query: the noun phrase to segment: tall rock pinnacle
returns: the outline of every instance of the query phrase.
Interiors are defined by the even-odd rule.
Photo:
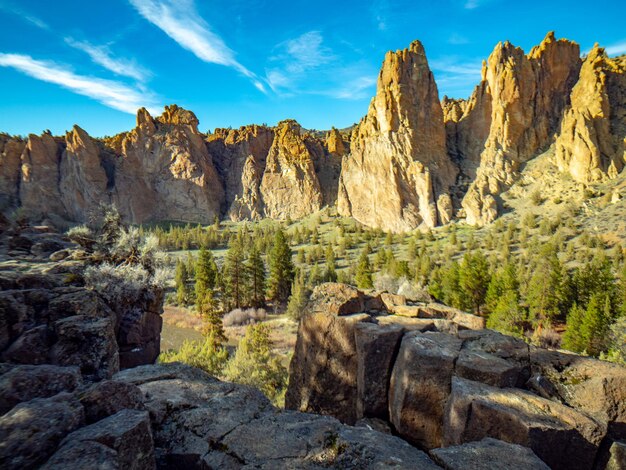
[[[427,62],[423,46],[416,40],[407,49],[387,53],[378,80],[376,97],[372,100],[367,115],[353,131],[350,156],[344,157],[339,187],[338,208],[340,214],[353,217],[366,225],[397,232],[408,231],[421,225],[431,227],[450,219],[452,209],[448,192],[456,177],[457,171],[446,152],[446,137],[442,110],[435,81]]]

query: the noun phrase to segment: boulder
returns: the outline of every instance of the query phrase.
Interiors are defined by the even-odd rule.
[[[531,347],[530,353],[533,375],[546,383],[545,393],[551,398],[561,401],[574,408],[608,424],[609,435],[615,439],[626,440],[626,368],[619,365],[570,353],[552,351]]]
[[[83,375],[98,379],[110,378],[113,374],[119,370],[119,359],[114,330],[114,318],[92,318],[82,315],[77,315],[56,321],[53,326],[57,339],[50,351],[51,362],[58,365],[75,365],[79,366]]]
[[[64,445],[42,466],[42,470],[65,470],[69,468],[84,469],[112,470],[116,470],[120,469],[118,455],[116,451],[106,446],[94,441],[71,441]]]
[[[396,325],[383,326],[371,323],[358,323],[355,329],[355,338],[357,361],[357,393],[356,412],[358,418],[364,417],[377,418],[387,420],[389,416],[388,403],[389,382],[394,361],[403,335],[405,330],[402,326]]]
[[[406,297],[402,295],[392,294],[385,292],[380,296],[386,310],[391,313],[395,313],[395,307],[400,306],[405,306],[407,302],[406,301]]]
[[[127,383],[110,380],[104,380],[93,385],[79,395],[80,403],[84,406],[86,422],[90,424],[98,421],[114,414],[124,409],[144,410],[143,395],[140,389],[135,385]]]
[[[12,410],[0,417],[0,467],[7,470],[14,469],[34,468],[44,463],[50,455],[54,453],[60,441],[68,434],[81,426],[84,421],[83,408],[73,395],[66,393],[62,393],[49,398],[36,398],[30,401],[16,405]]]
[[[95,442],[114,450],[117,454],[117,462],[120,469],[143,470],[155,468],[155,459],[150,420],[148,411],[128,410],[123,410],[98,422],[82,428],[68,435],[61,444],[61,449],[68,445],[83,442]]]
[[[356,404],[357,400],[357,355],[355,337],[355,328],[358,323],[370,321],[370,316],[365,314],[337,316],[329,313],[311,313],[304,316],[300,323],[294,354],[291,361],[289,383],[285,399],[285,407],[289,409],[331,415],[348,424],[354,424],[357,418]]]
[[[610,452],[610,457],[608,462],[604,470],[626,470],[626,443],[616,441],[611,445]]]
[[[19,338],[18,337],[2,355],[3,360],[15,363],[34,364],[45,364],[48,360],[48,351],[53,339],[49,329],[46,325],[41,325],[25,331]]]
[[[446,406],[443,442],[444,446],[457,445],[490,437],[531,448],[551,469],[592,469],[600,443],[606,435],[606,425],[559,403],[544,399],[528,392],[517,389],[502,389],[455,377],[452,381],[452,392]]]
[[[61,367],[50,365],[33,366],[29,365],[19,365],[12,368],[0,376],[0,414],[4,414],[21,402],[27,402],[35,398],[47,398],[62,392],[74,392],[82,383],[82,377],[78,367]]]
[[[357,313],[362,313],[366,311],[366,298],[365,294],[354,287],[346,284],[338,283],[324,283],[315,287],[310,297],[305,312],[310,313],[316,312],[327,313],[333,315],[349,315]]]
[[[446,470],[463,470],[467,469],[478,470],[551,470],[548,466],[535,455],[529,448],[490,438],[486,438],[480,441],[467,443],[457,446],[433,449],[430,453],[434,461]]]
[[[389,407],[390,419],[399,435],[414,444],[427,449],[439,447],[443,444],[443,430],[442,426],[446,402],[450,393],[451,382],[455,363],[463,342],[455,337],[443,333],[431,332],[411,332],[404,335],[391,377],[389,396]]]

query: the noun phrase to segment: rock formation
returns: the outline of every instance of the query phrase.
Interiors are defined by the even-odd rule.
[[[138,223],[167,220],[211,223],[215,217],[219,216],[223,197],[223,189],[203,139],[197,128],[199,122],[193,113],[173,105],[165,108],[164,114],[154,120],[145,109],[138,110],[137,127],[132,131],[119,137],[115,150],[120,157],[116,166],[112,200],[120,212],[129,222]]]
[[[59,188],[65,212],[70,220],[83,221],[87,219],[89,213],[100,204],[109,202],[108,190],[108,179],[100,157],[100,149],[94,140],[83,130],[75,125],[73,130],[67,133],[65,140],[66,147],[61,159],[60,167],[57,171],[60,177]]]
[[[314,169],[313,157],[301,134],[302,128],[294,121],[283,121],[277,126],[275,139],[269,151],[260,188],[264,203],[266,216],[277,219],[299,218],[317,211],[322,208],[322,198],[320,184]]]
[[[347,286],[324,284],[316,288],[299,327],[297,342],[290,368],[290,379],[286,399],[286,408],[332,415],[347,423],[387,420],[401,437],[423,449],[459,446],[447,451],[442,449],[431,452],[435,459],[487,454],[501,445],[482,441],[480,449],[462,448],[468,443],[494,438],[529,448],[552,469],[581,469],[604,468],[610,444],[626,439],[626,368],[594,359],[532,347],[520,340],[485,329],[461,316],[445,315],[447,309],[407,305],[417,313],[412,319],[398,314],[402,298],[382,297],[377,305],[374,298]],[[511,452],[523,460],[526,453],[514,447]]]
[[[196,115],[175,105],[166,107],[162,116],[154,118],[144,109],[138,111],[136,128],[108,139],[94,139],[77,126],[64,137],[30,135],[27,141],[0,133],[0,203],[4,211],[20,207],[27,216],[38,218],[54,216],[74,222],[84,222],[99,203],[114,203],[129,223],[172,221],[211,223],[217,217],[241,220],[301,218],[328,206],[336,206],[340,215],[351,216],[367,226],[399,232],[445,224],[457,217],[477,226],[492,222],[503,210],[501,195],[517,180],[527,161],[553,148],[557,167],[585,185],[615,177],[626,165],[626,57],[609,58],[597,45],[582,62],[578,45],[550,34],[527,54],[508,42],[499,43],[483,65],[481,80],[468,100],[444,97],[441,101],[422,46],[417,40],[409,48],[386,54],[378,79],[377,90],[365,117],[351,130],[308,131],[292,120],[281,121],[276,127],[250,125],[236,129],[217,129],[208,136],[199,132]]]
[[[306,131],[294,120],[280,122],[274,129],[263,126],[248,126],[235,130],[218,129],[207,137],[207,144],[224,184],[226,192],[225,211],[227,216],[234,220],[269,218],[283,219],[303,217],[317,211],[326,205],[335,205],[341,158],[348,145],[337,131],[337,136],[331,132],[326,142]]]
[[[46,132],[40,136],[30,135],[21,157],[21,179],[18,183],[17,189],[21,206],[27,215],[35,217],[50,213],[55,214],[65,214],[65,209],[63,205],[59,186],[60,166],[64,143]]]
[[[208,135],[207,142],[209,153],[213,156],[219,175],[224,183],[225,195],[225,215],[234,220],[256,220],[265,217],[263,201],[260,190],[260,186],[266,164],[267,156],[274,140],[274,130],[268,127],[255,125],[243,127],[237,130],[229,129],[216,129],[214,133]]]
[[[494,221],[498,214],[498,195],[515,181],[520,166],[550,144],[554,133],[557,129],[580,67],[579,45],[566,40],[556,40],[553,33],[549,33],[544,40],[527,55],[519,48],[508,42],[498,44],[483,67],[481,84],[477,87],[466,108],[464,115],[456,125],[460,135],[456,141],[456,151],[471,162],[480,162],[474,179],[463,201],[467,223],[481,225]]]
[[[612,59],[608,58],[604,50],[596,44],[584,60],[577,82],[571,93],[571,105],[565,114],[556,143],[556,160],[559,170],[569,172],[575,180],[585,183],[601,180],[605,177],[615,177],[623,168],[626,161],[626,57]]]
[[[18,204],[18,191],[21,174],[21,156],[26,144],[26,142],[20,138],[15,138],[5,134],[0,134],[0,207],[4,209]]]
[[[338,209],[340,214],[353,217],[366,225],[396,232],[404,232],[420,226],[431,227],[439,224],[442,218],[449,219],[447,201],[439,208],[440,198],[447,195],[456,178],[457,171],[446,152],[446,135],[443,122],[443,114],[434,78],[428,66],[423,46],[416,40],[408,49],[387,53],[378,79],[377,92],[371,103],[367,115],[353,131],[351,142],[351,153],[343,160],[338,199]]]

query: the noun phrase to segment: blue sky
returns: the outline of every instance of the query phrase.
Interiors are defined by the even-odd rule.
[[[174,103],[194,111],[199,118],[201,131],[253,123],[273,124],[285,118],[296,118],[305,128],[347,127],[362,118],[374,93],[377,74],[386,51],[405,48],[414,39],[422,40],[442,96],[467,97],[480,78],[480,66],[498,41],[508,40],[528,51],[550,31],[578,42],[584,53],[597,41],[612,54],[626,53],[626,1],[569,1],[441,0],[308,1],[218,0],[110,0],[99,2],[80,0],[0,0],[0,119],[0,131],[16,134],[40,133],[46,128],[59,135],[76,123],[95,136],[110,135],[133,128],[135,110],[142,105],[158,114],[164,105]]]

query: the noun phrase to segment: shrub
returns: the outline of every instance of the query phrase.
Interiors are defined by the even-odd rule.
[[[111,304],[117,305],[127,303],[133,303],[147,295],[152,296],[152,289],[162,289],[167,277],[166,273],[160,269],[151,274],[147,269],[140,265],[124,264],[116,266],[108,263],[94,266],[89,266],[85,271],[84,277],[86,286],[92,288]]]
[[[272,351],[272,343],[270,337],[270,330],[267,324],[249,325],[244,336],[239,343],[236,353],[229,361],[223,373],[227,380],[258,388],[277,405],[283,396],[287,384],[288,372],[279,359]]]
[[[202,341],[193,341],[185,340],[178,351],[170,351],[162,352],[159,358],[159,362],[165,363],[176,362],[184,363],[191,366],[200,368],[212,375],[220,376],[228,359],[228,351],[217,341],[213,335],[209,335]]]
[[[375,276],[374,285],[374,289],[379,292],[387,292],[393,294],[397,294],[399,286],[399,280],[389,274],[384,273],[380,273]]]
[[[263,321],[267,318],[267,313],[265,309],[259,308],[253,308],[243,309],[237,308],[226,314],[223,319],[223,323],[225,327],[236,326],[242,326],[249,325]]]

